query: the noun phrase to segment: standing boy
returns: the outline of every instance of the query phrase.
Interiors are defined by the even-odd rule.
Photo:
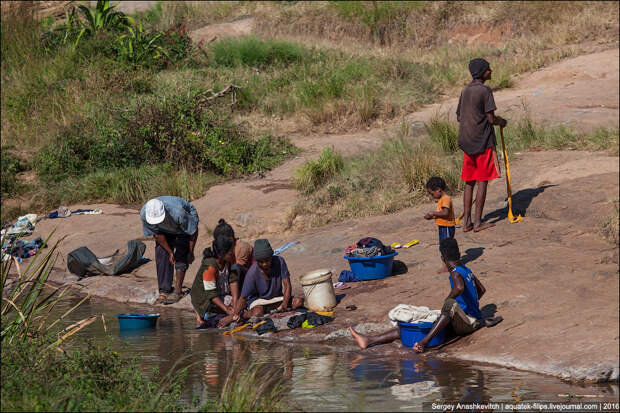
[[[183,198],[172,196],[162,196],[150,200],[143,206],[140,213],[145,237],[153,236],[156,242],[155,255],[159,292],[159,296],[155,303],[172,304],[182,299],[182,285],[187,268],[194,261],[194,249],[198,234],[198,224],[199,220],[197,212],[194,206]],[[173,291],[172,286],[174,271],[176,269],[176,280]]]
[[[464,233],[473,230],[477,232],[495,225],[490,223],[482,223],[482,216],[486,195],[488,181],[498,178],[500,174],[499,164],[496,151],[496,138],[493,126],[497,125],[503,128],[507,123],[505,119],[494,115],[496,108],[491,88],[483,83],[491,78],[492,71],[488,62],[480,57],[470,61],[469,70],[472,76],[472,81],[465,87],[461,93],[456,113],[459,126],[458,145],[464,152],[464,158],[461,179],[466,182],[463,200],[464,204]],[[476,209],[473,223],[471,217],[473,189],[476,182],[478,182],[478,188],[476,196]]]
[[[446,182],[440,177],[431,177],[426,184],[426,188],[428,192],[437,202],[436,209],[435,211],[431,211],[424,215],[425,219],[429,220],[434,218],[438,229],[439,237],[439,241],[449,237],[454,239],[455,229],[455,218],[451,198],[446,192]]]

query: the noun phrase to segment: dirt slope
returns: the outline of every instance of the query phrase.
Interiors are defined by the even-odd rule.
[[[510,225],[505,218],[505,188],[503,179],[490,185],[486,210],[498,227],[476,234],[465,234],[458,228],[456,236],[470,266],[484,282],[488,292],[481,303],[504,317],[505,322],[491,329],[484,329],[440,351],[440,355],[503,365],[576,379],[618,380],[618,246],[607,243],[597,231],[602,220],[613,211],[609,201],[618,197],[618,157],[586,152],[525,152],[511,159],[515,208],[526,216],[524,222]],[[290,186],[292,172],[306,157],[315,156],[324,145],[332,145],[348,154],[376,147],[387,131],[377,129],[364,134],[292,138],[308,151],[270,172],[265,177],[222,184],[211,188],[203,198],[194,201],[201,218],[198,252],[207,245],[206,225],[212,227],[221,216],[231,221],[242,238],[251,239],[267,234],[275,247],[294,239],[302,242],[283,253],[292,272],[295,292],[301,292],[296,277],[315,268],[330,267],[337,273],[348,266],[342,257],[344,247],[369,234],[387,242],[420,239],[420,245],[401,251],[398,258],[409,267],[406,274],[351,286],[337,309],[335,322],[321,329],[279,334],[280,339],[295,336],[306,340],[323,341],[328,333],[362,322],[385,323],[387,311],[400,302],[439,308],[450,287],[446,275],[434,274],[439,265],[436,228],[421,216],[432,207],[431,202],[390,215],[349,221],[298,234],[281,231],[287,207],[294,202],[295,192]],[[516,88],[496,93],[498,108],[518,107],[521,97],[527,97],[534,119],[550,122],[570,122],[577,127],[589,128],[599,125],[618,125],[618,49],[564,61],[541,71],[521,77]],[[86,244],[99,256],[111,253],[142,233],[137,210],[114,205],[78,205],[77,207],[102,207],[105,215],[81,216],[39,222],[35,235],[46,236],[56,226],[59,235],[66,235],[53,278],[58,282],[76,279],[66,272],[63,258],[73,249]],[[155,266],[152,261],[129,274],[118,277],[91,277],[80,282],[86,292],[122,301],[149,303],[156,297]],[[411,115],[411,120],[422,120],[436,109],[437,105]],[[395,344],[366,350],[374,352],[402,351]],[[185,284],[190,286],[199,263],[191,265]],[[587,64],[590,79],[574,74]],[[153,241],[147,241],[146,257],[154,257]],[[190,309],[189,299],[184,299],[174,307]],[[356,312],[343,311],[346,304],[357,304]],[[444,103],[444,108],[454,104],[453,99]],[[461,198],[454,199],[460,212]],[[605,108],[589,106],[604,104]]]

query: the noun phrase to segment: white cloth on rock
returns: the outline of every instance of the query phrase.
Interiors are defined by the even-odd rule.
[[[404,304],[399,304],[390,311],[388,315],[393,325],[396,326],[398,321],[407,323],[430,322],[434,322],[440,316],[441,312],[440,310],[431,310],[425,306],[415,306]]]

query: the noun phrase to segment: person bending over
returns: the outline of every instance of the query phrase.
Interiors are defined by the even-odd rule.
[[[251,265],[245,277],[240,297],[235,308],[235,322],[242,318],[247,319],[253,316],[260,317],[274,308],[278,313],[290,308],[295,309],[303,306],[303,298],[293,297],[289,272],[285,260],[281,257],[273,255],[273,250],[267,239],[259,239],[254,242],[253,255],[256,262]]]
[[[199,218],[195,207],[183,198],[172,196],[162,196],[149,200],[142,208],[140,214],[145,238],[152,235],[156,241],[155,252],[156,269],[158,281],[159,296],[154,303],[173,304],[182,298],[182,286],[187,268],[194,260],[194,249],[198,234],[198,228]],[[176,278],[173,291],[172,287],[174,272],[176,269]]]
[[[223,328],[232,322],[235,304],[239,298],[239,284],[237,274],[229,268],[235,262],[234,247],[234,241],[226,236],[220,236],[213,241],[212,248],[214,257],[208,256],[204,258],[195,278],[190,294],[192,304],[194,308],[199,326],[216,314],[227,314],[218,322],[218,327]]]
[[[440,241],[440,250],[443,261],[450,272],[449,278],[451,289],[441,310],[441,315],[434,323],[430,331],[421,341],[414,344],[414,350],[420,353],[424,352],[429,342],[439,333],[450,324],[457,335],[468,335],[485,323],[489,327],[502,320],[500,316],[494,319],[483,319],[479,307],[479,300],[484,294],[486,290],[482,284],[470,269],[459,264],[460,254],[458,244],[454,238],[446,238]],[[398,327],[376,336],[367,336],[357,333],[353,328],[349,327],[351,334],[361,348],[364,349],[371,345],[390,342],[400,338],[400,331]]]

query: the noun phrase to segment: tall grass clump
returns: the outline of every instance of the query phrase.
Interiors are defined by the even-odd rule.
[[[233,366],[217,398],[206,402],[199,411],[206,412],[268,412],[290,411],[290,407],[283,400],[285,393],[286,387],[278,373],[272,369],[265,371],[256,363],[249,366]]]
[[[619,200],[615,198],[612,202],[614,206],[614,212],[606,218],[601,225],[600,229],[603,236],[609,241],[618,245],[620,242],[620,226],[619,222],[620,218],[620,213]]]
[[[27,169],[27,166],[17,157],[6,148],[3,147],[0,149],[1,153],[0,159],[2,172],[0,176],[1,188],[1,197],[3,198],[12,196],[19,190],[20,186],[17,178],[17,174]]]
[[[444,119],[438,115],[436,115],[431,118],[429,122],[424,125],[427,132],[430,138],[430,140],[446,153],[452,153],[458,150],[458,124],[451,122],[447,119]]]
[[[285,41],[271,40],[261,40],[255,37],[246,37],[238,39],[225,39],[214,43],[211,49],[213,56],[213,62],[215,66],[234,67],[242,65],[263,68],[267,66],[280,65],[286,66],[295,63],[300,62],[308,57],[309,54],[306,49],[297,44]]]
[[[311,193],[326,183],[336,175],[342,171],[344,164],[342,156],[332,148],[327,147],[323,149],[319,158],[315,160],[307,160],[296,172],[295,184],[297,189],[306,193]]]

